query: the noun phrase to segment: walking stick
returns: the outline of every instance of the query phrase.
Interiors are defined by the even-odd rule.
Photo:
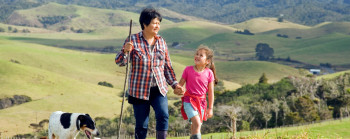
[[[118,136],[118,139],[120,139],[120,133],[122,121],[123,110],[125,98],[126,90],[126,83],[128,78],[129,66],[130,56],[130,52],[129,50],[127,57],[126,73],[125,78],[123,93],[123,97],[121,109],[121,112],[119,120]],[[132,24],[132,20],[130,20],[129,38],[129,43],[131,40],[131,34]]]

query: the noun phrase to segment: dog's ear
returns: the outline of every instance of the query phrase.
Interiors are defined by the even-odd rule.
[[[76,125],[78,132],[80,129],[80,124],[83,119],[84,121],[84,115],[79,115],[76,121]]]
[[[89,117],[91,116],[89,114],[84,114]]]

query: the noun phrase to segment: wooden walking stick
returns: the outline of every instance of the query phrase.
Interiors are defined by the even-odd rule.
[[[120,134],[122,121],[123,111],[124,104],[126,91],[126,85],[128,77],[129,68],[130,54],[130,50],[127,55],[127,59],[126,72],[124,85],[123,94],[123,98],[122,103],[120,116],[119,121],[118,135],[118,139],[120,139]],[[132,18],[130,21],[129,37],[129,42],[131,42],[131,38],[132,22]]]

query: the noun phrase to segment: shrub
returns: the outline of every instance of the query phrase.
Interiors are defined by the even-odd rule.
[[[254,33],[252,33],[248,30],[246,29],[245,28],[243,32],[241,31],[235,31],[235,33],[246,35],[254,35]]]
[[[250,123],[248,121],[242,120],[240,126],[238,127],[239,131],[250,131]]]
[[[84,30],[80,28],[80,29],[77,30],[76,33],[84,33]]]
[[[16,27],[13,31],[13,33],[17,33],[18,31]]]
[[[101,82],[98,82],[98,85],[109,87],[113,88],[113,85],[112,84],[105,81]]]

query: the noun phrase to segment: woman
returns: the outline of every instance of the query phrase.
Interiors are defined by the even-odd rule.
[[[166,138],[168,127],[168,119],[169,115],[168,112],[167,87],[167,83],[172,86],[173,89],[182,90],[178,92],[184,92],[183,88],[179,86],[174,73],[165,40],[158,34],[160,27],[160,23],[162,20],[162,16],[154,8],[146,8],[141,12],[139,20],[142,31],[131,36],[131,41],[126,39],[122,50],[117,55],[115,61],[118,65],[122,66],[126,65],[127,59],[127,55],[130,51],[131,65],[131,69],[128,84],[129,84],[128,91],[128,102],[133,105],[134,112],[134,116],[136,120],[135,131],[135,139],[146,139],[150,107],[151,105],[155,112],[156,121],[157,139],[162,139]]]

